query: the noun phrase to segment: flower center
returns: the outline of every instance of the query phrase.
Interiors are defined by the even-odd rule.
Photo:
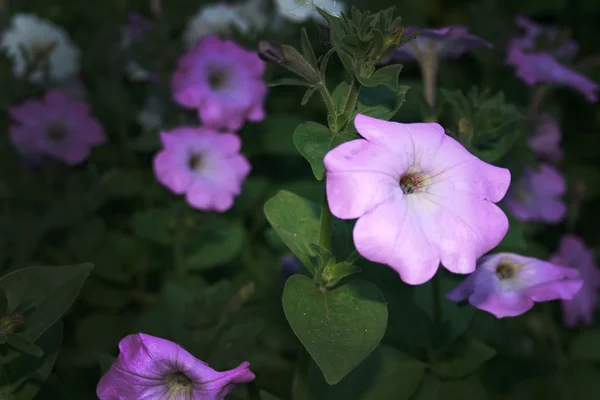
[[[508,262],[504,261],[503,261],[498,264],[498,265],[495,272],[499,279],[503,280],[507,280],[510,279],[515,276],[517,270],[516,266]]]
[[[41,39],[37,39],[30,42],[29,47],[30,50],[34,59],[39,61],[48,57],[54,50],[58,44],[56,41],[49,42],[45,40]]]
[[[208,75],[208,82],[211,88],[216,91],[222,90],[226,87],[228,82],[229,74],[228,70],[223,68],[213,68]]]
[[[184,373],[180,371],[176,371],[168,375],[165,380],[169,390],[169,394],[175,395],[182,394],[190,394],[193,389],[193,381]]]
[[[188,164],[189,168],[194,171],[200,171],[203,165],[204,157],[202,154],[198,153],[191,153],[189,157]]]
[[[410,172],[400,177],[399,181],[399,185],[403,193],[403,194],[407,195],[423,191],[427,183],[427,176],[424,174]]]
[[[67,132],[64,126],[60,124],[53,124],[48,129],[47,128],[46,135],[48,139],[54,142],[59,142],[63,141],[66,137],[67,136]]]

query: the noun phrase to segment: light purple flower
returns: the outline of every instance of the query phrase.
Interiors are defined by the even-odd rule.
[[[267,84],[261,79],[267,65],[253,52],[247,51],[232,41],[220,39],[212,34],[199,39],[196,45],[179,60],[172,82],[173,95],[176,102],[186,108],[196,109],[204,125],[218,129],[223,128],[234,131],[240,129],[246,120],[254,122],[261,121],[265,116],[263,105],[267,92]]]
[[[506,199],[506,205],[511,212],[518,220],[531,222],[536,221],[551,223],[559,223],[565,216],[567,209],[566,205],[562,197],[566,191],[566,182],[562,174],[555,168],[548,164],[540,164],[538,171],[528,167],[525,168],[521,176],[512,188]]]
[[[45,156],[62,161],[71,166],[81,163],[88,157],[93,147],[105,143],[107,139],[99,122],[90,115],[89,105],[82,101],[70,99],[63,91],[51,90],[40,100],[29,100],[19,105],[12,106],[9,110],[10,117],[17,123],[11,126],[9,136],[18,151],[33,156]]]
[[[565,300],[562,302],[563,314],[563,319],[566,325],[573,328],[581,322],[589,325],[593,325],[593,316],[596,305],[598,301],[598,291],[600,287],[600,271],[595,264],[595,257],[593,251],[589,249],[579,237],[569,234],[565,234],[561,239],[558,252],[551,257],[550,262],[555,264],[562,265],[574,268],[578,270],[583,280],[583,288],[570,300]]]
[[[544,83],[570,87],[582,93],[590,103],[598,100],[596,92],[600,89],[600,85],[585,76],[562,64],[560,60],[566,60],[575,56],[578,50],[577,43],[568,39],[555,28],[546,28],[522,17],[517,17],[516,22],[518,26],[524,30],[524,34],[509,41],[506,63],[516,67],[516,75],[522,79],[528,86]],[[538,45],[543,42],[547,45],[543,48]]]
[[[492,47],[492,44],[477,36],[468,33],[468,29],[464,26],[460,25],[453,25],[439,29],[421,29],[414,27],[410,27],[406,29],[406,34],[418,32],[418,36],[412,40],[398,48],[392,56],[392,61],[403,62],[412,61],[416,60],[420,62],[426,57],[430,57],[434,55],[436,59],[456,58],[476,47],[483,46]]]
[[[238,385],[253,381],[256,377],[249,368],[249,363],[245,362],[232,370],[221,372],[213,370],[209,365],[195,357],[177,344],[164,339],[141,333],[126,336],[119,344],[120,354],[109,370],[99,381],[96,392],[100,400],[222,400]]]
[[[389,265],[398,272],[404,282],[415,285],[428,281],[437,271],[440,261],[449,270],[456,273],[472,273],[479,257],[496,246],[501,241],[508,229],[507,217],[495,203],[503,198],[510,184],[510,171],[485,163],[470,153],[454,139],[446,135],[443,128],[436,123],[423,123],[405,124],[380,120],[358,114],[354,121],[357,130],[365,138],[344,143],[327,154],[324,161],[327,170],[326,187],[330,210],[339,219],[358,219],[353,232],[355,246],[362,256],[372,261]]]
[[[561,131],[558,123],[549,113],[542,113],[536,122],[534,134],[528,140],[529,147],[535,152],[537,156],[553,161],[560,161],[563,156],[563,152],[560,146],[561,136]]]
[[[518,316],[526,312],[532,308],[535,302],[541,302],[559,299],[572,299],[581,288],[583,283],[577,270],[559,266],[533,258],[509,253],[500,253],[483,257],[479,262],[476,271],[445,296],[450,300],[457,302],[468,300],[471,305],[494,315],[498,318]]]
[[[250,172],[251,167],[247,159],[240,153],[241,141],[237,135],[230,133],[219,133],[209,128],[201,127],[179,127],[170,132],[161,132],[161,138],[163,149],[154,157],[154,170],[158,181],[169,188],[175,194],[186,194],[186,200],[193,207],[203,210],[211,210],[223,212],[232,207],[234,201],[234,197],[240,194],[243,183]]]

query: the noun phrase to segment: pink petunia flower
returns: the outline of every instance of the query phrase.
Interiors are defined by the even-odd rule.
[[[99,400],[132,400],[153,399],[206,400],[222,400],[238,385],[253,381],[256,377],[249,368],[249,362],[242,363],[235,369],[223,372],[215,371],[206,363],[198,359],[177,344],[164,339],[141,333],[126,336],[119,344],[120,354],[109,370],[99,381],[96,392]]]
[[[327,171],[326,187],[330,210],[339,219],[358,219],[353,232],[355,246],[360,254],[371,261],[389,265],[397,271],[404,282],[415,285],[429,281],[437,271],[440,261],[449,270],[456,273],[472,273],[479,257],[496,246],[501,241],[508,229],[507,217],[495,203],[503,198],[510,184],[509,170],[487,164],[468,152],[462,145],[444,133],[444,129],[436,123],[403,124],[357,115],[354,122],[357,130],[364,138],[345,143],[329,152],[324,160]]]
[[[579,237],[568,234],[562,237],[559,246],[558,252],[551,257],[550,262],[555,264],[568,266],[578,270],[583,280],[583,288],[570,300],[565,300],[562,302],[563,314],[563,319],[566,325],[570,327],[574,327],[580,323],[584,323],[588,325],[593,325],[593,316],[596,305],[598,301],[598,293],[600,286],[600,271],[595,264],[595,259],[593,251],[589,249]]]
[[[261,79],[267,65],[253,52],[247,51],[232,41],[220,39],[212,34],[201,38],[194,47],[179,60],[176,71],[172,79],[173,96],[176,102],[186,108],[196,109],[204,125],[218,129],[224,128],[233,131],[240,129],[246,120],[254,122],[261,121],[265,116],[263,106],[267,91],[267,84]]]
[[[558,299],[572,299],[581,288],[583,283],[577,270],[559,266],[533,258],[509,253],[498,253],[482,258],[478,264],[477,270],[445,296],[451,301],[460,302],[468,299],[469,303],[476,308],[489,312],[498,318],[518,316],[526,312],[532,308],[535,302],[543,302]]]
[[[47,92],[41,100],[29,100],[19,105],[12,106],[9,110],[9,114],[16,123],[10,127],[10,138],[19,152],[31,156],[45,156],[61,161],[71,166],[81,163],[89,156],[92,148],[105,143],[107,139],[99,122],[90,115],[89,105],[83,101],[70,99],[64,92],[53,90]]]
[[[553,161],[560,161],[563,156],[563,152],[560,146],[561,136],[561,131],[558,123],[549,113],[542,113],[537,120],[534,133],[528,140],[529,147],[535,152],[537,156]]]
[[[570,87],[582,93],[590,103],[598,100],[596,92],[600,89],[600,85],[572,69],[562,64],[560,60],[567,60],[575,56],[578,51],[577,43],[565,37],[555,28],[543,27],[523,17],[517,17],[516,22],[519,27],[523,29],[523,34],[509,41],[507,54],[506,63],[516,67],[516,75],[522,79],[528,86],[544,83]]]
[[[181,127],[169,132],[161,132],[161,138],[163,149],[154,157],[154,170],[158,181],[169,188],[175,194],[186,194],[186,200],[193,207],[203,210],[212,210],[223,212],[232,207],[234,201],[234,197],[240,194],[242,185],[251,170],[248,160],[240,153],[241,141],[237,135],[230,133],[218,133],[210,128],[200,127]]]
[[[511,212],[517,219],[528,222],[537,221],[551,223],[557,223],[564,219],[567,209],[566,205],[562,197],[566,191],[566,181],[560,172],[555,168],[548,164],[540,164],[538,172],[529,167],[525,167],[524,171],[518,181],[514,185],[506,199],[506,205]]]

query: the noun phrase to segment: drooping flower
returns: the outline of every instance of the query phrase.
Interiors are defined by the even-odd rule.
[[[223,400],[236,386],[253,381],[256,377],[249,368],[249,362],[244,362],[234,369],[222,372],[215,371],[206,363],[198,359],[177,344],[167,340],[141,333],[126,336],[119,343],[120,354],[109,370],[100,380],[97,386],[96,393],[100,400],[167,400],[171,399],[186,400]]]
[[[142,15],[136,12],[131,12],[127,14],[126,23],[123,29],[121,48],[126,49],[133,45],[137,45],[141,44],[147,39],[149,34],[153,29],[153,24]],[[132,81],[146,81],[153,78],[153,74],[140,66],[135,60],[129,60],[125,67],[127,75]]]
[[[71,40],[68,34],[63,28],[32,14],[17,13],[12,17],[9,29],[2,33],[0,47],[9,55],[13,63],[13,72],[15,76],[22,77],[28,71],[30,81],[36,83],[42,82],[45,78],[45,70],[49,74],[48,78],[53,81],[59,81],[64,80],[78,73],[80,51]],[[32,67],[35,61],[37,66],[29,72],[28,69]]]
[[[186,200],[193,207],[203,210],[211,210],[223,212],[232,207],[234,201],[234,197],[240,194],[243,183],[250,172],[251,166],[245,157],[240,153],[241,141],[237,135],[230,133],[219,133],[206,127],[181,127],[169,132],[161,132],[161,138],[163,149],[154,157],[154,170],[158,181],[167,187],[175,194],[186,194]]]
[[[476,260],[499,243],[507,232],[509,220],[495,203],[503,198],[510,183],[509,170],[487,164],[471,154],[455,140],[444,133],[444,129],[436,123],[423,123],[405,124],[384,121],[358,114],[354,122],[357,130],[365,138],[347,142],[332,150],[325,156],[327,197],[332,214],[341,219],[358,219],[353,232],[355,246],[362,256],[372,261],[389,265],[397,271],[404,282],[415,285],[428,281],[437,271],[440,261],[449,270],[456,273],[471,273],[475,268]]]
[[[531,222],[535,221],[551,223],[558,223],[564,218],[567,210],[566,205],[562,197],[566,191],[566,182],[564,178],[558,170],[549,164],[540,164],[537,171],[529,167],[525,167],[524,171],[511,190],[506,199],[506,205],[513,215],[519,220]]]
[[[234,131],[240,129],[246,120],[254,122],[261,121],[265,116],[263,105],[267,92],[267,84],[261,79],[267,65],[255,53],[244,49],[232,41],[222,40],[215,36],[209,35],[201,38],[195,47],[183,56],[179,61],[172,82],[173,95],[176,102],[186,108],[196,109],[204,125],[219,129],[223,128]]]
[[[9,109],[9,114],[16,123],[10,127],[10,138],[18,151],[41,156],[45,156],[62,161],[69,165],[75,165],[84,161],[89,155],[93,147],[103,144],[107,140],[102,127],[97,120],[90,116],[88,104],[82,101],[70,99],[63,91],[51,90],[40,100],[29,100],[19,105],[14,106]]]
[[[500,253],[483,257],[479,262],[476,271],[445,296],[451,300],[457,302],[468,300],[471,305],[494,315],[498,318],[518,316],[526,312],[532,308],[535,302],[542,302],[560,299],[566,300],[572,299],[581,288],[583,283],[577,270],[559,266],[533,258],[509,253]]]
[[[317,10],[317,6],[330,14],[338,16],[345,10],[345,2],[338,0],[276,0],[275,4],[279,15],[286,19],[297,23],[305,21],[311,18],[321,21],[322,17]]]
[[[584,323],[588,325],[593,325],[593,316],[598,300],[600,285],[600,271],[595,264],[595,257],[593,251],[586,246],[582,239],[573,235],[567,234],[562,237],[560,243],[558,251],[551,257],[550,262],[558,265],[562,265],[577,269],[579,272],[583,281],[583,286],[573,299],[562,301],[563,315],[563,319],[566,325],[570,327],[574,327],[580,323]]]
[[[517,75],[529,86],[544,83],[570,87],[582,93],[590,103],[598,100],[596,92],[600,89],[600,85],[574,70],[562,64],[573,58],[578,53],[578,44],[553,27],[544,27],[523,17],[517,17],[516,24],[523,30],[523,34],[512,39],[508,44],[506,63],[515,66]]]
[[[563,152],[560,146],[561,136],[561,131],[558,123],[549,113],[542,113],[536,122],[534,134],[528,140],[529,147],[535,152],[538,157],[545,158],[552,161],[561,161],[563,154]]]

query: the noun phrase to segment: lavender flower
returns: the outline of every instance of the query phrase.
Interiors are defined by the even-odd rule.
[[[551,161],[560,161],[563,156],[563,152],[560,146],[561,136],[561,131],[558,123],[549,113],[542,113],[537,120],[535,127],[534,135],[529,138],[528,143],[530,148],[535,152],[538,157],[545,158]]]
[[[494,315],[498,318],[518,316],[526,312],[532,308],[535,302],[542,302],[558,299],[571,300],[581,288],[583,283],[577,270],[559,266],[533,258],[507,253],[499,253],[484,257],[480,260],[476,271],[469,276],[446,296],[450,300],[457,302],[468,300],[471,305]]]
[[[164,339],[139,333],[124,337],[119,344],[120,354],[110,369],[99,381],[96,393],[100,400],[167,400],[171,399],[186,400],[222,400],[238,385],[254,381],[255,375],[250,371],[248,362],[241,363],[236,369],[223,372],[217,372],[204,362],[198,359],[177,344]]]
[[[341,219],[358,219],[353,232],[354,241],[357,251],[368,260],[389,265],[397,271],[404,282],[415,285],[428,281],[437,271],[440,261],[449,270],[456,273],[470,273],[474,271],[477,258],[493,248],[501,241],[508,229],[507,217],[495,203],[503,198],[511,181],[509,170],[487,164],[471,154],[455,140],[444,133],[444,129],[436,123],[401,124],[358,115],[355,120],[356,128],[363,138],[345,143],[329,152],[324,160],[327,171],[326,187],[328,201],[333,215]]]

